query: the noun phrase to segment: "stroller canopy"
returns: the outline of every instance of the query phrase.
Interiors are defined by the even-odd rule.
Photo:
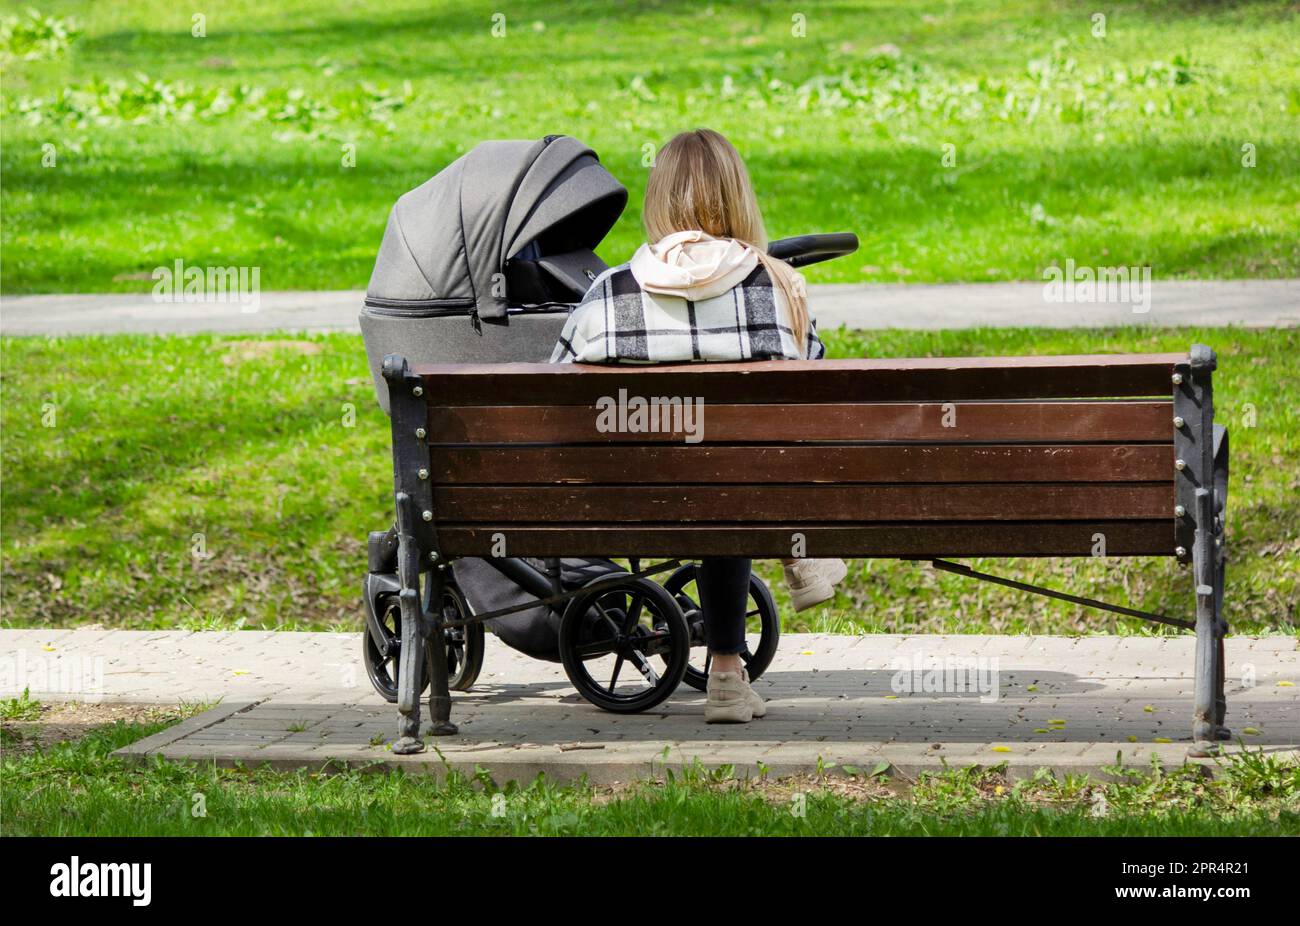
[[[626,203],[627,191],[599,162],[595,152],[571,136],[549,136],[537,141],[490,141],[481,143],[426,182],[400,197],[392,211],[367,291],[367,300],[391,305],[465,310],[485,319],[502,319],[510,302],[504,287],[505,264],[525,251],[530,258],[590,254],[616,222]]]

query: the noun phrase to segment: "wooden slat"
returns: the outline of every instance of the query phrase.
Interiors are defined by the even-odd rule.
[[[1173,481],[1173,452],[1170,444],[1087,445],[733,446],[645,446],[432,448],[433,479],[440,484],[483,484],[487,485],[592,483],[692,484],[725,482],[759,484],[802,483],[861,483],[1142,482]]]
[[[779,522],[796,526],[810,522],[1070,520],[1088,519],[1139,520],[1173,516],[1173,483],[1144,484],[1021,484],[830,486],[570,486],[508,487],[475,486],[434,489],[434,511],[440,522],[599,523],[617,519],[620,523]]]
[[[954,401],[988,399],[1164,396],[1171,394],[1173,365],[1187,360],[1180,354],[983,358],[861,359],[637,366],[568,364],[418,365],[431,402],[460,405],[508,405],[591,404],[623,387],[640,396],[701,396],[709,403],[751,403],[877,401]]]
[[[1047,442],[1172,441],[1172,400],[1020,402],[745,405],[704,405],[700,433],[708,443],[810,441],[976,441],[980,442],[1019,441]],[[685,443],[684,431],[654,433],[600,430],[601,416],[595,407],[569,405],[548,407],[506,406],[430,406],[429,435],[431,443]]]
[[[811,527],[802,530],[807,557],[839,556],[844,558],[971,556],[1091,556],[1099,533],[1105,537],[1106,555],[1172,555],[1175,544],[1172,518],[1155,521],[1130,521],[955,523],[857,525],[846,527]],[[487,526],[444,524],[437,528],[439,551],[447,556],[492,556],[501,549],[493,535],[504,536],[506,556],[661,556],[670,557],[739,556],[777,558],[791,555],[792,531],[788,526],[602,526],[562,524],[545,527],[504,524]]]

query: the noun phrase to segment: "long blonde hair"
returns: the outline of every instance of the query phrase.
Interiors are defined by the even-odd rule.
[[[797,349],[804,354],[809,321],[806,294],[801,276],[787,264],[766,254],[768,242],[763,219],[745,164],[734,146],[721,133],[706,128],[674,135],[658,152],[648,179],[642,219],[652,243],[678,231],[699,230],[714,237],[734,239],[752,247],[789,309]]]

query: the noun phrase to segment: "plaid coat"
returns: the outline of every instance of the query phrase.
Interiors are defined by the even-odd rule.
[[[550,362],[631,363],[789,359],[820,359],[825,353],[811,317],[804,352],[797,348],[784,299],[761,264],[741,284],[718,296],[698,301],[641,290],[627,263],[602,272],[567,319]]]

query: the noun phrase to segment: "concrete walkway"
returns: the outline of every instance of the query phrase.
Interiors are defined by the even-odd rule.
[[[577,696],[559,666],[526,659],[489,636],[485,668],[473,692],[455,693],[453,715],[461,735],[434,740],[422,756],[394,756],[396,710],[373,693],[361,666],[359,633],[223,632],[219,633],[58,630],[0,630],[0,696],[13,696],[27,686],[38,699],[173,703],[221,700],[215,708],[121,751],[125,755],[315,768],[330,763],[382,763],[420,771],[489,769],[496,780],[530,780],[540,771],[562,782],[586,774],[595,784],[627,780],[698,762],[710,768],[731,765],[740,776],[764,768],[776,776],[813,771],[820,761],[872,770],[884,761],[899,776],[950,766],[1006,764],[1014,777],[1044,766],[1063,772],[1102,774],[1121,752],[1126,764],[1182,763],[1189,743],[1193,639],[1103,636],[1080,638],[1011,636],[785,635],[775,663],[755,686],[769,702],[768,717],[743,726],[705,725],[702,695],[686,686],[649,714],[619,716],[599,711]],[[1276,636],[1227,640],[1229,726],[1252,748],[1294,753],[1300,743],[1300,651],[1295,637]],[[987,674],[985,692],[897,690],[898,670],[972,658]]]
[[[1043,282],[923,285],[917,284],[831,284],[811,286],[811,301],[821,327],[936,329],[988,326],[1109,327],[1124,325],[1286,327],[1300,325],[1300,280],[1153,282],[1149,311],[1136,313],[1130,305],[1046,302]],[[247,312],[238,304],[156,304],[148,294],[45,295],[4,297],[0,302],[0,333],[7,335],[74,335],[128,333],[188,334],[201,332],[244,333],[284,330],[307,331],[355,331],[364,293],[360,291],[329,292],[262,292],[256,312]]]

